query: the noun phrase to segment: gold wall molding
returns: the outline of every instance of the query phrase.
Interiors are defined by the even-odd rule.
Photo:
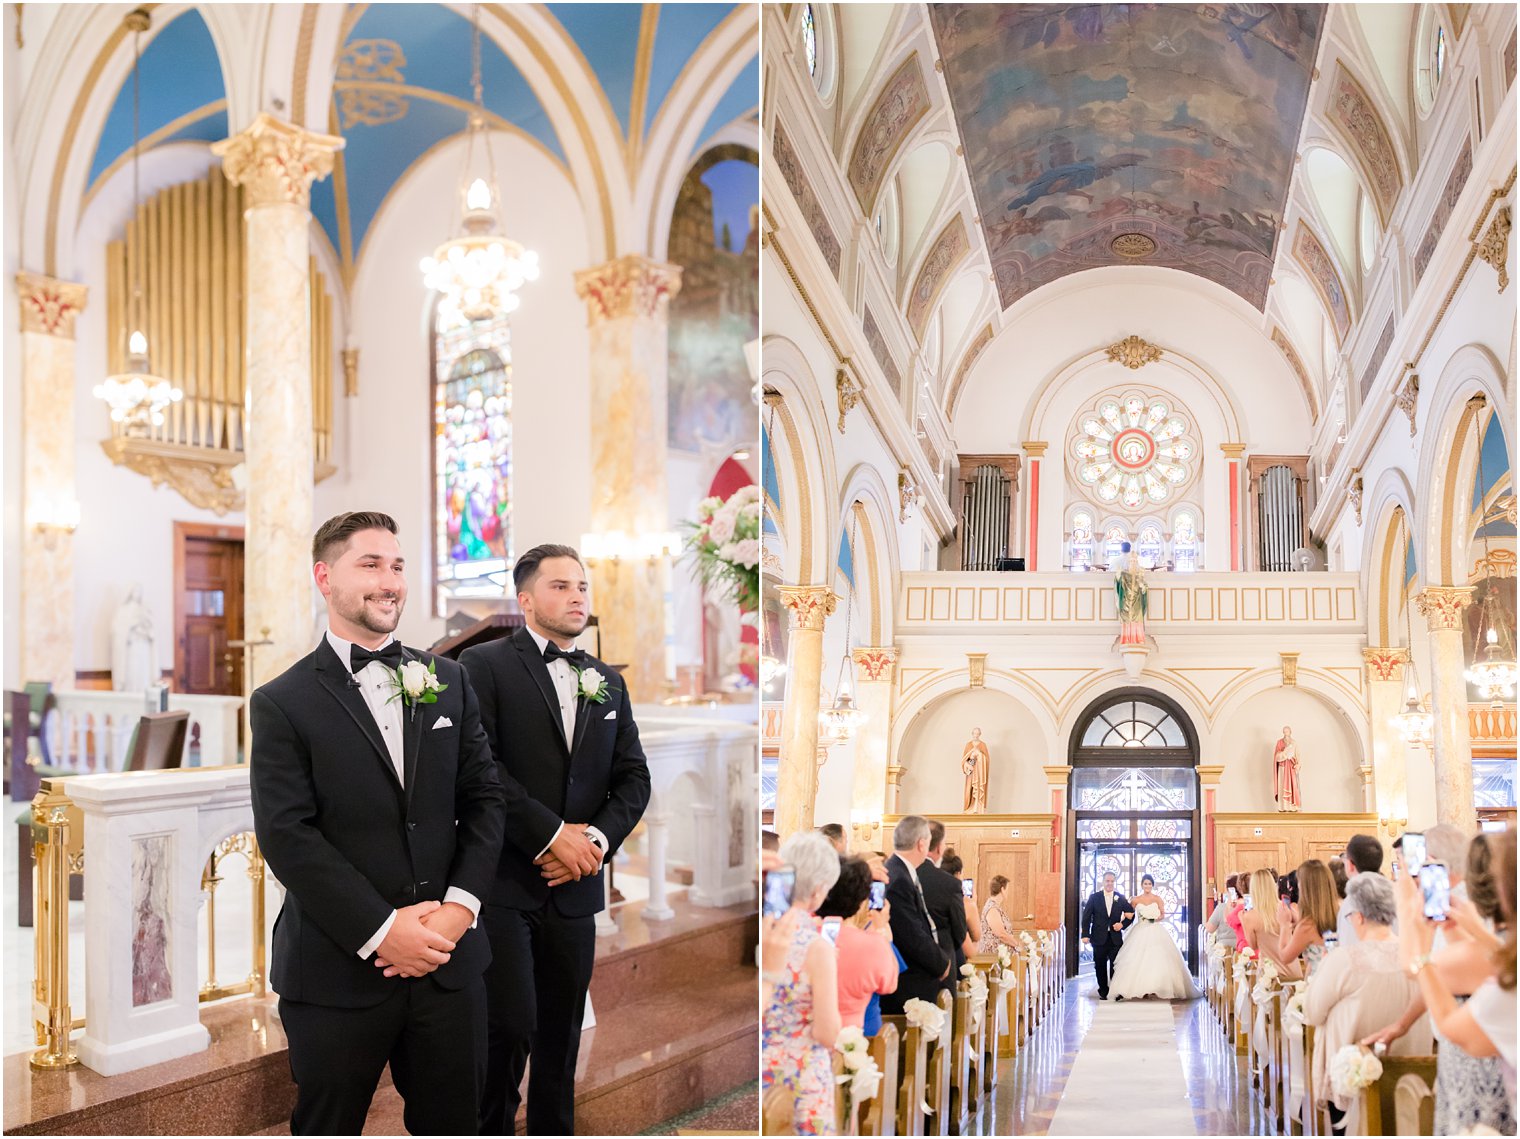
[[[1502,293],[1507,287],[1509,280],[1507,269],[1507,252],[1512,223],[1511,212],[1509,206],[1501,206],[1477,246],[1477,256],[1496,270],[1498,279],[1498,291]]]
[[[84,310],[89,289],[84,285],[23,271],[16,274],[16,284],[20,309],[20,331],[38,333],[70,340],[74,339],[76,318]]]
[[[861,672],[862,679],[871,682],[890,682],[893,677],[893,672],[898,653],[896,647],[857,647],[852,652],[852,659]]]
[[[1295,652],[1280,652],[1280,659],[1282,686],[1294,688],[1297,684],[1299,653]]]
[[[1419,377],[1417,373],[1410,373],[1407,380],[1395,397],[1395,404],[1397,408],[1405,413],[1409,421],[1409,433],[1411,438],[1415,437],[1417,430],[1417,416],[1418,398],[1420,387]]]
[[[846,420],[848,413],[861,403],[864,397],[864,389],[851,375],[848,367],[849,361],[845,360],[837,370],[836,377],[837,428],[840,435],[846,432]]]
[[[261,111],[250,126],[237,134],[212,145],[211,153],[222,160],[226,175],[233,184],[245,187],[248,208],[290,204],[308,208],[311,183],[332,173],[336,153],[346,145],[344,138],[308,131]]]
[[[360,350],[356,347],[342,349],[341,358],[344,375],[345,397],[357,397],[359,393],[359,366]]]
[[[1138,336],[1131,335],[1109,346],[1104,350],[1108,360],[1118,363],[1131,370],[1137,370],[1146,365],[1160,360],[1164,354],[1162,349]]]
[[[985,652],[973,653],[966,653],[969,684],[970,688],[985,688],[986,668],[987,658],[989,654]]]

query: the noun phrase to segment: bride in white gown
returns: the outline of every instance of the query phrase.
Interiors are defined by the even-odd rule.
[[[1191,999],[1197,996],[1187,967],[1170,933],[1160,922],[1165,914],[1165,903],[1154,891],[1154,880],[1148,875],[1142,879],[1143,893],[1132,900],[1136,918],[1117,957],[1110,983],[1110,994],[1120,1000],[1153,997],[1168,1000]]]

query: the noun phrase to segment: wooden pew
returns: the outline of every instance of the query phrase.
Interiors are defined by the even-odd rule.
[[[951,1126],[958,1135],[966,1133],[966,1123],[979,1101],[979,1094],[971,1073],[972,1001],[969,983],[963,978],[957,987],[953,1000],[953,1011],[951,1032],[950,1079],[949,1109]]]
[[[1387,1135],[1432,1135],[1434,1124],[1434,1089],[1436,1081],[1436,1056],[1386,1056],[1381,1057],[1384,1072],[1375,1083],[1363,1091],[1362,1108],[1366,1134],[1370,1136]]]
[[[920,1107],[926,1100],[926,1082],[928,1067],[928,1041],[917,1027],[909,1025],[903,1015],[884,1015],[882,1034],[891,1026],[899,1036],[899,1077],[891,1106],[895,1120],[892,1133],[897,1135],[915,1137],[925,1135],[925,1118]],[[885,1103],[888,1092],[884,1082],[882,1095]]]
[[[882,1075],[882,1081],[877,1095],[862,1106],[858,1114],[855,1134],[873,1136],[893,1136],[896,1132],[896,1115],[897,1091],[900,1075],[900,1038],[896,1025],[884,1024],[876,1036],[870,1039],[870,1052]]]
[[[954,1134],[951,1116],[950,1086],[951,1082],[954,999],[949,991],[941,990],[937,1004],[943,1014],[940,1035],[930,1041],[926,1082],[927,1102],[933,1114],[925,1126],[925,1133],[943,1136]]]

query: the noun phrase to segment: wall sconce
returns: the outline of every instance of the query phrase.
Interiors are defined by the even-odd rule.
[[[580,554],[589,563],[635,561],[655,561],[679,554],[683,547],[683,536],[675,531],[658,531],[632,535],[622,531],[610,531],[605,533],[586,533],[581,536]]]
[[[32,511],[33,527],[43,538],[47,547],[51,550],[59,536],[71,534],[76,530],[80,520],[80,508],[77,500],[53,500],[49,499],[35,503]]]
[[[1401,834],[1408,824],[1408,817],[1389,816],[1380,816],[1379,823],[1389,834]]]

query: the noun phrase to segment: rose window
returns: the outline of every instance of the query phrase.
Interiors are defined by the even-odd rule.
[[[1132,510],[1163,503],[1193,478],[1198,447],[1191,436],[1189,420],[1164,397],[1148,397],[1133,393],[1118,397],[1106,397],[1081,418],[1071,447],[1077,481],[1090,489],[1099,501]]]

